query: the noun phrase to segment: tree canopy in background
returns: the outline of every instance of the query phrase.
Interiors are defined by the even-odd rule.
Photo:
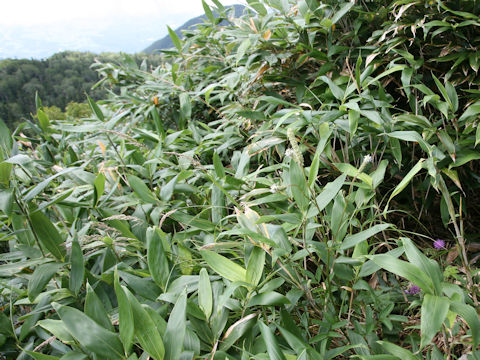
[[[107,90],[103,88],[91,89],[99,80],[97,73],[90,66],[96,61],[117,61],[121,58],[120,54],[111,53],[95,54],[91,53],[66,51],[42,60],[12,59],[0,60],[0,116],[11,128],[35,111],[35,96],[37,92],[47,106],[58,106],[63,112],[69,102],[82,103],[86,101],[86,94],[97,100],[107,97]],[[153,66],[159,64],[159,56],[149,56]],[[141,61],[145,56],[134,55],[136,61]]]
[[[105,89],[118,88],[99,102],[89,98],[90,115],[56,120],[48,115],[51,110],[37,97],[35,119],[22,125],[28,132],[11,134],[0,122],[0,237],[4,253],[0,255],[0,351],[6,358],[63,359],[280,359],[478,359],[480,339],[478,258],[480,105],[477,73],[480,9],[476,1],[407,0],[385,1],[248,0],[250,10],[231,25],[216,27],[229,12],[216,0],[214,9],[203,3],[208,21],[185,34],[184,40],[171,31],[174,48],[164,52],[161,65],[150,71],[149,65],[126,56],[122,63],[98,62],[94,66]]]

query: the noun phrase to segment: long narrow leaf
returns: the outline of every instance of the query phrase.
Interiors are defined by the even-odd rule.
[[[200,252],[202,256],[209,266],[216,272],[223,277],[231,281],[239,281],[246,282],[246,271],[244,268],[225,257],[214,252],[206,250],[201,250]]]
[[[421,311],[421,343],[420,348],[423,348],[431,342],[433,338],[440,329],[448,313],[450,303],[448,298],[427,294],[425,294],[422,304]]]
[[[384,254],[377,255],[371,256],[371,260],[375,263],[382,268],[406,279],[420,287],[423,290],[428,293],[433,293],[433,287],[432,280],[418,267],[412,264],[405,261],[400,260],[390,255]]]

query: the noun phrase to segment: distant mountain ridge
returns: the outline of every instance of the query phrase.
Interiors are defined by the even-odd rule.
[[[171,48],[174,46],[172,41],[169,35],[167,35],[161,39],[156,41],[142,51],[148,54],[152,54],[155,50],[159,50]],[[203,23],[207,18],[205,14],[200,16],[196,17],[189,20],[181,26],[175,29],[175,33],[181,38],[183,38],[182,30],[187,30],[199,24]],[[245,6],[237,4],[238,5],[225,6],[228,12],[232,8],[234,9],[233,16],[236,18],[242,16],[246,8]],[[218,18],[218,14],[214,12],[214,16]],[[222,23],[219,24],[222,25]]]

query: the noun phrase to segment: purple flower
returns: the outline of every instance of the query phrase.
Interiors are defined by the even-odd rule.
[[[420,292],[420,288],[418,286],[414,285],[412,285],[409,289],[405,290],[405,293],[411,295],[415,295],[419,293]]]
[[[440,239],[436,239],[433,243],[433,247],[438,250],[443,249],[445,249],[445,241]]]

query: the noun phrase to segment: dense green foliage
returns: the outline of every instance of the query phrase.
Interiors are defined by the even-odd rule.
[[[114,62],[121,59],[121,55],[111,53],[98,54],[68,51],[56,54],[46,59],[41,60],[13,59],[0,60],[0,119],[4,120],[11,129],[24,118],[35,112],[34,96],[37,92],[47,106],[58,106],[61,110],[65,110],[68,103],[73,102],[81,103],[86,101],[86,94],[97,100],[107,97],[107,89],[103,88],[91,89],[99,80],[97,73],[90,66],[96,61],[107,61]],[[159,57],[152,56],[148,57],[154,66],[159,64]],[[141,61],[144,56],[135,55],[135,61]]]
[[[119,86],[119,92],[98,103],[88,99],[92,114],[85,119],[50,119],[38,98],[36,120],[29,123],[30,139],[0,128],[0,215],[3,225],[0,236],[5,252],[0,257],[1,293],[0,350],[6,358],[63,359],[300,359],[476,359],[480,357],[480,322],[478,312],[478,176],[480,152],[475,148],[480,141],[477,45],[480,10],[475,2],[406,0],[351,2],[304,0],[249,0],[252,12],[219,31],[216,26],[226,14],[216,0],[219,19],[204,5],[209,21],[180,40],[172,31],[174,49],[166,52],[164,64],[153,71],[126,57],[124,64],[95,64],[105,86]]]

